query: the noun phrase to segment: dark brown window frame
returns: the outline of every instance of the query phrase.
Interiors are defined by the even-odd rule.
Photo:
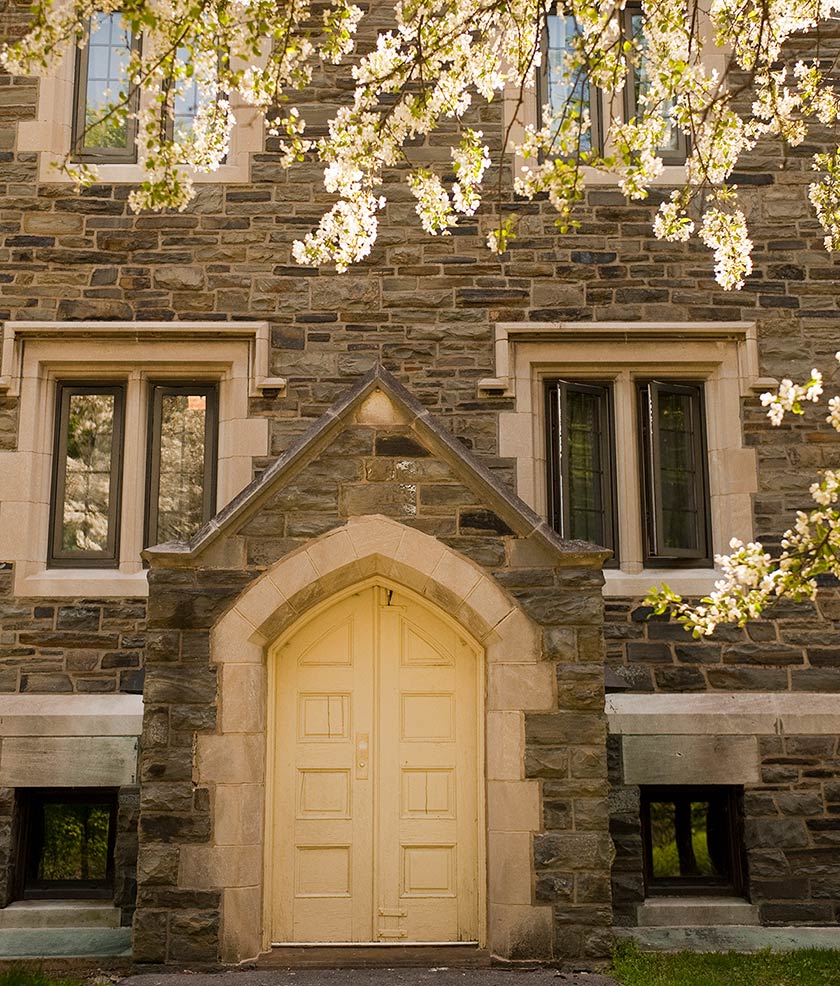
[[[742,789],[736,786],[686,785],[640,786],[640,815],[644,864],[645,891],[647,896],[666,895],[689,895],[693,896],[714,895],[745,896],[747,887],[745,853],[743,839],[743,813],[741,807]],[[716,801],[725,804],[728,824],[727,839],[729,878],[690,877],[663,878],[654,876],[650,814],[650,803],[673,801],[677,799],[687,799],[691,801]]]
[[[684,165],[687,157],[688,147],[685,133],[678,127],[673,127],[677,137],[677,148],[673,150],[659,148],[658,152],[664,165]],[[624,107],[625,121],[638,115],[638,108],[635,102],[635,79],[637,67],[628,60],[627,67],[627,77],[624,88]],[[642,13],[642,5],[641,0],[632,0],[625,5],[621,15],[622,37],[626,40],[632,39],[632,17],[636,14]]]
[[[606,564],[611,567],[617,566],[619,549],[615,483],[615,457],[612,385],[608,382],[557,378],[545,381],[549,519],[552,525],[562,537],[568,537],[570,522],[568,507],[568,476],[563,469],[565,434],[562,429],[563,408],[569,391],[590,394],[598,399],[602,427],[597,439],[602,466],[602,482],[598,491],[603,521],[602,546],[613,550],[613,556]]]
[[[712,567],[710,498],[704,386],[703,381],[682,381],[654,379],[640,380],[636,379],[636,394],[638,413],[638,431],[642,509],[643,560],[646,567]],[[697,467],[695,473],[695,495],[698,505],[695,533],[696,548],[669,548],[664,551],[658,543],[658,532],[663,526],[661,497],[657,495],[659,488],[657,481],[660,443],[656,436],[658,430],[654,405],[660,392],[681,394],[692,398],[692,410],[696,423],[693,433],[693,452]],[[644,391],[648,393],[651,406],[646,414]]]
[[[126,120],[126,148],[84,147],[84,138],[87,128],[86,114],[89,58],[90,47],[88,42],[83,48],[77,48],[73,86],[73,113],[71,143],[73,161],[121,164],[135,164],[137,160],[137,121],[133,115],[137,110],[139,103],[139,89],[135,87],[129,94],[128,113]],[[140,38],[131,34],[131,50],[136,51],[140,45]],[[86,29],[89,43],[90,29],[90,18]]]
[[[143,542],[145,546],[156,543],[158,519],[157,503],[159,496],[160,472],[160,415],[163,396],[182,395],[200,395],[206,398],[204,473],[204,495],[203,514],[205,523],[215,513],[218,458],[219,392],[218,381],[197,380],[192,382],[163,380],[149,382],[148,399],[147,454],[144,529]]]
[[[114,852],[117,824],[117,790],[113,788],[18,788],[16,792],[18,815],[18,833],[16,880],[15,899],[112,899],[114,894]],[[70,804],[108,804],[110,812],[106,876],[104,880],[74,881],[46,881],[37,879],[38,863],[44,836],[42,826],[44,805],[49,803]]]
[[[119,557],[126,387],[122,382],[105,385],[85,382],[59,381],[56,390],[56,403],[47,566],[54,568],[117,568],[119,563]],[[114,416],[109,493],[108,547],[104,552],[82,551],[68,551],[62,547],[64,499],[66,488],[67,420],[70,398],[76,394],[114,395]]]

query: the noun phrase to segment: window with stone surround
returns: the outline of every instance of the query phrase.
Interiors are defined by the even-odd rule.
[[[732,786],[699,787],[698,786],[641,787],[641,817],[646,891],[648,895],[668,895],[677,894],[698,895],[741,894],[744,886],[739,801],[740,789]]]
[[[137,43],[134,39],[120,38],[119,14],[94,15],[91,38],[97,43],[80,51],[73,46],[69,47],[54,73],[40,77],[36,118],[18,123],[18,150],[38,154],[38,178],[39,182],[68,183],[72,181],[60,168],[68,154],[95,164],[99,182],[137,184],[146,176],[137,159],[134,137],[136,121],[130,117],[123,126],[112,117],[87,130],[89,111],[102,103],[103,92],[117,85],[127,45]],[[220,167],[211,173],[195,172],[191,176],[195,183],[245,183],[250,181],[250,157],[264,147],[264,124],[262,114],[234,94],[230,104],[237,122],[231,134],[229,151]],[[197,92],[192,80],[182,80],[175,98],[173,127],[190,126],[197,108]],[[139,92],[134,110],[143,109],[149,96]]]
[[[478,382],[479,396],[514,398],[514,409],[499,414],[499,453],[516,461],[517,493],[545,518],[561,518],[557,525],[566,536],[588,537],[599,532],[603,544],[617,550],[617,562],[605,572],[607,595],[641,595],[663,578],[684,594],[704,594],[712,589],[716,575],[708,559],[725,551],[730,537],[753,538],[751,495],[757,490],[755,451],[745,445],[741,424],[741,400],[773,387],[776,381],[759,377],[755,326],[751,323],[659,323],[642,322],[496,323],[496,374]],[[562,520],[563,508],[550,464],[552,409],[545,397],[553,382],[564,381],[579,386],[574,411],[578,459],[575,463],[579,517],[573,526]],[[661,407],[647,450],[642,412],[652,387],[660,404],[664,385],[684,424],[664,436]],[[679,490],[691,490],[691,524],[683,516],[682,543],[663,543],[663,491],[681,507]],[[678,467],[669,474],[670,492],[664,489],[661,458],[652,455],[666,441],[677,441]]]
[[[627,78],[620,106],[608,105],[606,95],[590,85],[586,79],[569,79],[563,64],[566,53],[572,50],[578,29],[574,16],[568,13],[548,15],[542,57],[542,69],[537,78],[537,116],[542,126],[543,108],[548,105],[553,113],[565,107],[577,115],[589,112],[590,128],[581,138],[581,149],[586,152],[592,148],[603,152],[611,115],[630,120],[638,114],[641,102],[648,89],[644,52],[643,13],[641,2],[630,1],[621,12],[621,34],[625,43],[631,43],[642,53],[639,66],[628,65]],[[665,142],[659,151],[665,165],[681,165],[685,162],[687,147],[685,135],[679,128],[669,126]],[[662,114],[667,113],[671,106],[662,106]]]
[[[0,451],[0,559],[14,563],[14,592],[20,596],[146,596],[148,589],[140,552],[150,543],[189,536],[201,523],[233,498],[253,477],[254,459],[268,454],[268,419],[249,416],[249,398],[283,391],[285,380],[269,375],[269,325],[263,322],[5,323],[0,362],[0,392],[18,399],[17,447]]]

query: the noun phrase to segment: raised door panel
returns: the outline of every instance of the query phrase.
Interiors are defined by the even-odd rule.
[[[360,778],[356,760],[357,736],[371,732],[374,658],[373,590],[368,590],[341,600],[304,626],[278,652],[275,767],[277,792],[274,831],[273,941],[366,941],[371,939],[372,798],[370,777]]]
[[[454,630],[403,594],[395,592],[380,599],[380,726],[383,737],[394,737],[382,745],[379,827],[380,839],[379,938],[397,941],[461,941],[478,939],[478,884],[477,655]]]

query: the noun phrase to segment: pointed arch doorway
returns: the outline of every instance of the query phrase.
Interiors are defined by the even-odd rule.
[[[271,943],[485,943],[485,899],[483,739],[483,650],[456,622],[427,600],[379,576],[327,601],[300,620],[270,650],[267,841],[270,933]]]

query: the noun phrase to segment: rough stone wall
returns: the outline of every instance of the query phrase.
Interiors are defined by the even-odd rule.
[[[806,924],[829,925],[840,923],[840,762],[837,736],[759,736],[760,783],[745,786],[741,802],[746,868],[746,895],[757,906],[761,924]],[[644,884],[641,830],[639,816],[639,787],[623,784],[621,773],[621,737],[609,737],[611,819],[610,830],[617,854],[611,875],[615,924],[632,926],[636,924],[635,906],[644,900]]]
[[[784,601],[775,604],[766,619],[749,622],[744,629],[723,625],[710,636],[695,640],[681,625],[654,615],[641,599],[608,598],[605,603],[607,663],[635,691],[683,692],[724,691],[795,691],[840,692],[840,595],[836,589],[823,589],[815,603],[794,604]]]
[[[0,906],[5,906],[13,900],[19,873],[18,867],[23,864],[18,858],[16,852],[19,836],[19,816],[14,788],[0,788]]]
[[[142,692],[142,667],[145,642],[145,600],[131,599],[90,600],[86,599],[12,597],[12,570],[11,565],[0,572],[0,692],[55,693],[85,693]]]
[[[135,957],[140,961],[215,962],[219,947],[219,893],[178,886],[179,846],[209,840],[213,821],[210,792],[192,784],[194,734],[215,729],[218,681],[209,654],[209,630],[250,581],[287,552],[363,513],[378,512],[436,536],[489,571],[544,631],[543,657],[556,663],[559,699],[556,712],[526,715],[526,776],[541,780],[544,830],[534,837],[535,902],[554,904],[556,955],[599,956],[608,948],[610,919],[609,858],[602,663],[600,573],[571,568],[509,567],[514,532],[458,479],[448,465],[430,454],[406,428],[353,426],[338,435],[326,451],[299,472],[236,532],[244,541],[244,569],[213,569],[198,561],[192,569],[151,567],[145,719],[142,747],[138,910],[134,926]],[[512,957],[532,957],[535,943],[525,941]],[[431,597],[445,607],[451,599]]]

